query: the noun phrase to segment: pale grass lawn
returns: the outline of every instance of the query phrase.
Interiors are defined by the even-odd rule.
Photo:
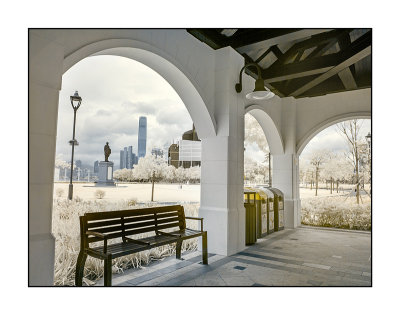
[[[104,200],[97,201],[76,199],[70,201],[65,198],[59,198],[54,200],[53,209],[52,232],[56,239],[55,254],[55,263],[54,284],[60,286],[69,286],[74,285],[75,270],[77,257],[80,249],[80,239],[79,216],[87,212],[111,211],[123,209],[137,208],[132,201],[128,202],[126,201],[112,202]],[[175,253],[175,244],[158,247],[147,251],[118,258],[113,260],[113,273],[121,273],[125,269],[134,267],[139,268],[153,260],[160,260]],[[83,281],[88,285],[94,285],[96,280],[103,276],[103,261],[88,256],[85,266]],[[185,212],[186,216],[198,216],[198,212],[199,204],[184,204]],[[183,242],[182,251],[197,249],[197,239],[192,239]],[[189,228],[197,229],[197,221],[189,220],[187,224]],[[144,204],[139,207],[156,206],[153,204]],[[148,233],[143,235],[144,237],[151,235]]]
[[[138,202],[150,202],[151,200],[152,185],[148,183],[144,184],[128,183],[122,183],[115,187],[95,187],[93,183],[73,183],[74,193],[74,197],[78,197],[86,201],[92,201],[97,200],[95,193],[98,189],[103,190],[105,193],[103,200],[110,202],[119,202],[123,200],[137,199]],[[155,183],[154,190],[154,201],[167,202],[200,202],[200,185],[198,184],[184,185]],[[62,190],[62,197],[67,198],[69,182],[58,182],[54,184],[54,198],[57,198],[58,191]]]

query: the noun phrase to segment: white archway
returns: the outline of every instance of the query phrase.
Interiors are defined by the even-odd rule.
[[[184,103],[193,121],[200,139],[216,135],[216,123],[214,117],[209,111],[204,101],[205,98],[199,93],[200,89],[198,88],[195,80],[191,80],[190,75],[183,70],[184,68],[179,65],[177,61],[155,47],[149,44],[139,41],[127,39],[109,39],[89,44],[64,57],[63,74],[75,64],[86,57],[98,55],[111,55],[124,57],[132,59],[142,63],[155,71],[159,74],[173,87]]]
[[[328,119],[316,125],[308,131],[302,139],[297,143],[296,150],[299,157],[306,146],[318,133],[327,128],[333,125],[347,120],[356,119],[371,119],[371,112],[356,112],[354,113],[348,113],[335,116]]]
[[[284,154],[284,150],[282,138],[279,131],[271,117],[268,115],[260,105],[250,105],[245,108],[245,114],[249,113],[257,120],[261,127],[267,140],[271,154],[274,155],[279,155]]]

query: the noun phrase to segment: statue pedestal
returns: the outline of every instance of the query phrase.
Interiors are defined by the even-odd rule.
[[[96,184],[96,186],[115,186],[115,184],[113,180],[113,162],[109,162],[101,161],[99,163],[99,173],[98,178],[99,178]]]

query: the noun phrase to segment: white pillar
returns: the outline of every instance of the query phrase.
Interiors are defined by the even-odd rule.
[[[64,52],[62,47],[56,42],[41,36],[30,30],[29,35],[29,139],[30,146],[29,157],[29,285],[38,286],[43,285],[47,286],[53,285],[54,271],[54,259],[55,241],[51,231],[54,169],[55,157],[59,91],[61,86]]]
[[[208,232],[208,252],[223,255],[230,255],[245,249],[245,211],[243,203],[243,185],[244,123],[244,106],[241,94],[237,94],[235,90],[235,83],[237,83],[240,70],[244,63],[242,58],[233,48],[228,47],[216,51],[215,86],[215,118],[217,125],[217,136],[202,139],[201,184],[201,199],[199,216],[204,218],[204,227]]]
[[[281,119],[282,124],[281,127],[284,146],[284,155],[273,155],[273,178],[272,182],[273,186],[281,190],[284,195],[285,219],[285,227],[294,228],[301,224],[301,209],[299,193],[299,159],[296,153],[296,100],[292,97],[287,98],[283,98],[281,104],[282,104]]]

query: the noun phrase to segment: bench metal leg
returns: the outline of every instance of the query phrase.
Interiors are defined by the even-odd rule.
[[[176,259],[181,259],[181,254],[182,244],[182,240],[178,240],[176,244]]]
[[[202,255],[203,260],[203,264],[208,264],[208,256],[207,239],[207,231],[204,231],[202,237],[202,251],[203,255]]]
[[[112,280],[111,282],[112,272],[111,273],[112,266],[112,261],[110,253],[104,261],[104,286],[111,286]]]
[[[76,267],[75,280],[75,285],[78,286],[82,286],[82,281],[85,263],[88,255],[81,251],[78,256]]]

